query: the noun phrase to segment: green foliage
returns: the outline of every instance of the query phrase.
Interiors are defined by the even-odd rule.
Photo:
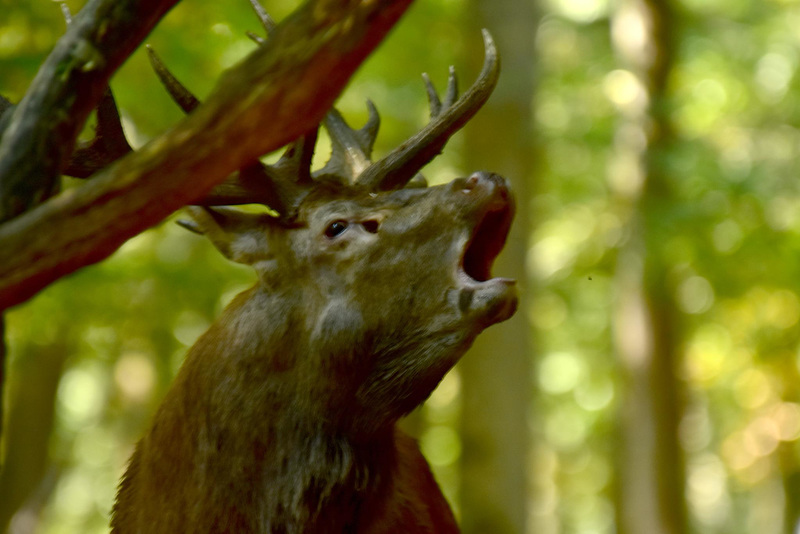
[[[800,13],[797,2],[743,2],[686,2],[676,5],[675,36],[677,64],[669,79],[668,117],[675,129],[673,143],[657,157],[656,169],[667,179],[662,201],[647,205],[648,251],[661,259],[668,274],[668,292],[682,313],[681,365],[676,374],[688,393],[688,406],[679,434],[688,462],[686,494],[696,532],[789,532],[793,524],[784,522],[780,495],[792,495],[789,481],[797,469],[797,439],[800,434],[797,373],[798,291],[797,273],[800,242],[795,208],[799,197],[796,164],[798,156],[798,33],[789,29]],[[540,79],[536,119],[544,144],[543,193],[533,200],[542,222],[532,235],[531,266],[543,289],[532,299],[531,314],[543,354],[538,369],[542,437],[537,486],[545,497],[535,508],[545,526],[565,532],[612,532],[614,518],[613,463],[622,387],[612,349],[613,304],[617,296],[614,274],[619,248],[628,240],[623,223],[629,209],[618,201],[621,185],[611,154],[620,134],[615,126],[637,93],[636,80],[614,57],[605,16],[589,17],[569,10],[585,3],[560,1],[539,27]],[[789,509],[786,517],[797,519],[797,509]]]

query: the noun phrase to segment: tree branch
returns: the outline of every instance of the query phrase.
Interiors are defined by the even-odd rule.
[[[14,104],[1,95],[0,96],[0,139],[2,139],[2,136],[5,129],[6,128],[15,107]]]
[[[107,257],[129,238],[166,218],[171,212],[205,193],[231,173],[267,152],[275,150],[315,127],[361,62],[373,50],[406,9],[412,0],[311,0],[278,26],[266,44],[224,75],[207,101],[167,133],[114,163],[83,186],[65,192],[0,227],[0,309],[20,303],[63,275]]]
[[[40,69],[25,96],[8,119],[0,148],[0,222],[16,216],[56,193],[62,166],[72,152],[75,140],[88,115],[101,98],[113,73],[135,49],[160,19],[179,0],[91,0],[74,20]]]

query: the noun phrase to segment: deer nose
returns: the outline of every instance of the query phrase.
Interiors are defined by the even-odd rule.
[[[477,171],[467,178],[460,184],[461,190],[464,194],[469,194],[477,190],[482,189],[484,193],[487,193],[491,195],[496,194],[504,199],[508,199],[510,195],[508,180],[497,174],[485,171]]]

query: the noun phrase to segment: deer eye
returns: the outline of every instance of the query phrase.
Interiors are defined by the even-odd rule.
[[[378,232],[379,226],[379,221],[372,219],[368,220],[364,220],[361,224],[366,231],[373,234]]]
[[[329,224],[325,231],[326,237],[330,238],[334,238],[338,236],[344,232],[348,227],[348,222],[344,220],[336,220]]]

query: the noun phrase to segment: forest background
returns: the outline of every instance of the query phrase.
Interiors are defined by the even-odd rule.
[[[384,153],[416,131],[426,120],[427,106],[419,74],[425,70],[441,88],[450,64],[457,66],[466,87],[482,62],[479,27],[491,29],[504,61],[500,84],[486,108],[425,172],[436,183],[483,167],[511,177],[517,191],[519,212],[514,233],[495,273],[519,277],[523,304],[513,321],[490,329],[409,423],[468,533],[794,533],[800,518],[800,297],[800,178],[796,169],[800,148],[800,0],[418,0],[383,45],[364,63],[337,105],[353,125],[366,120],[365,98],[373,99],[384,119],[375,152]],[[226,262],[204,241],[167,222],[134,238],[109,259],[60,281],[6,315],[9,352],[3,472],[0,476],[0,532],[105,532],[117,482],[132,450],[187,350],[234,294],[253,283],[251,272]],[[244,32],[259,27],[248,3],[186,0],[168,14],[147,40],[181,80],[202,98],[220,73],[253,49]],[[17,103],[65,26],[57,2],[0,0],[0,94]],[[175,123],[182,116],[159,85],[140,48],[111,81],[129,137],[137,147]],[[298,3],[271,0],[264,5],[278,21]],[[77,13],[83,1],[66,2]]]

